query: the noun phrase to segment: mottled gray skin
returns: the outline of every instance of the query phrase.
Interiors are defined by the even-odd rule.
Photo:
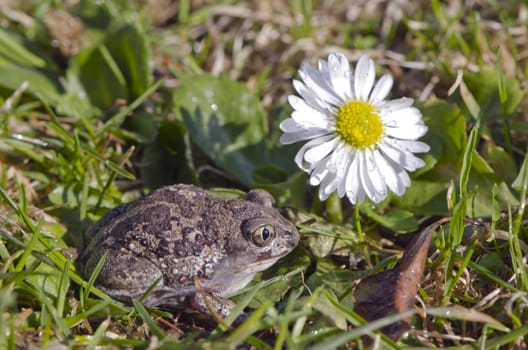
[[[254,190],[249,192],[246,199],[223,200],[214,198],[204,190],[190,185],[174,185],[161,188],[134,202],[116,208],[107,214],[90,232],[91,240],[80,258],[82,272],[88,278],[103,255],[107,253],[105,264],[97,279],[95,285],[116,299],[126,302],[140,298],[160,277],[161,280],[144,301],[146,305],[171,309],[190,308],[209,314],[208,308],[195,285],[197,281],[205,292],[208,302],[220,315],[226,316],[235,305],[225,298],[245,287],[257,272],[264,270],[291,251],[298,244],[299,234],[295,226],[283,217],[274,207],[274,198],[265,190]]]

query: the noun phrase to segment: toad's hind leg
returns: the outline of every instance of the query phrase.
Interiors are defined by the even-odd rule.
[[[108,250],[107,257],[95,284],[99,288],[114,298],[122,301],[129,302],[133,299],[139,299],[158,279],[162,278],[162,274],[158,267],[149,260],[145,258],[139,257],[128,252],[124,252],[119,250]],[[157,285],[163,285],[163,280],[161,279]]]
[[[202,293],[198,292],[194,286],[190,286],[179,288],[164,286],[160,286],[153,289],[145,299],[144,304],[148,306],[154,306],[166,309],[190,309],[198,311],[207,316],[212,316],[213,312],[218,314],[221,317],[225,317],[230,314],[236,305],[233,301],[221,297],[213,293],[206,291]]]

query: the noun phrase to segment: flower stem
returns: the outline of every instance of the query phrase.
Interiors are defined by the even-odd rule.
[[[355,225],[357,233],[358,238],[360,242],[364,242],[365,238],[362,229],[360,219],[360,214],[359,205],[356,204],[354,207],[355,212],[354,213]]]
[[[326,202],[326,208],[329,221],[333,223],[342,223],[343,218],[342,211],[341,200],[338,195],[337,192],[333,192],[328,198]]]

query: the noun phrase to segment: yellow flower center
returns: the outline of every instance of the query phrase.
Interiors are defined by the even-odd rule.
[[[336,129],[337,134],[341,136],[346,142],[356,148],[361,149],[373,147],[377,144],[381,137],[383,132],[383,124],[379,116],[377,109],[369,103],[357,100],[345,103],[341,106],[335,115]]]

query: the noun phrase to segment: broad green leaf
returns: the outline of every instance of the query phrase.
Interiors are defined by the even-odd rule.
[[[321,286],[325,286],[337,294],[340,299],[343,306],[353,309],[353,299],[350,293],[355,285],[357,280],[365,277],[370,273],[367,271],[353,271],[339,268],[331,259],[327,258],[322,259],[318,258],[316,261],[316,270],[306,279],[305,284],[312,290],[314,290]],[[348,293],[344,295],[343,293]]]
[[[39,68],[44,68],[46,65],[46,61],[29,50],[22,44],[22,38],[19,38],[15,33],[9,32],[7,30],[0,28],[0,57],[14,64],[23,66]]]
[[[502,82],[499,84],[499,77],[496,69],[485,67],[481,67],[479,71],[475,73],[468,72],[464,76],[464,80],[468,88],[473,94],[481,108],[481,112],[485,119],[498,119],[512,115],[521,101],[523,96],[520,83],[517,79],[511,77],[501,76]],[[504,103],[502,106],[500,98],[499,85],[503,90]]]
[[[422,110],[424,116],[424,120],[429,129],[428,133],[421,140],[431,146],[430,154],[439,155],[439,162],[444,164],[437,164],[437,168],[446,166],[459,167],[462,160],[462,153],[465,147],[467,141],[467,137],[465,133],[465,120],[460,110],[453,104],[443,101],[436,101],[423,107]]]
[[[476,188],[475,198],[467,203],[468,207],[467,215],[478,217],[487,216],[491,216],[493,212],[492,190],[494,185],[496,185],[496,197],[499,208],[503,210],[510,206],[519,204],[517,200],[506,183],[501,181],[496,180],[493,174],[484,174],[475,172],[475,173],[471,175],[468,184],[468,188],[469,192]]]
[[[184,127],[177,121],[165,121],[160,124],[159,134],[154,142],[150,143],[145,147],[140,165],[140,170],[141,178],[146,188],[155,189],[161,186],[180,182],[197,184],[198,180],[190,152],[190,144],[189,137]]]
[[[83,85],[80,80],[79,74],[75,73],[75,69],[68,69],[66,72],[66,76],[64,80],[64,85],[65,93],[60,97],[60,101],[57,105],[57,110],[58,114],[74,116],[82,116],[86,118],[92,118],[100,113],[100,109],[92,103]]]
[[[89,48],[79,53],[75,58],[71,60],[68,74],[76,75],[81,83],[83,88],[92,104],[101,109],[109,108],[117,99],[128,99],[127,83],[123,75],[112,56],[104,46],[99,46],[95,48]]]
[[[18,65],[8,62],[0,58],[0,85],[14,91],[22,85],[26,80],[29,84],[28,91],[41,96],[51,105],[55,105],[58,100],[62,90],[57,77],[51,70],[41,69],[34,67],[30,67]]]
[[[134,99],[142,95],[152,84],[151,53],[145,34],[143,30],[137,22],[131,23],[125,23],[121,25],[115,30],[111,30],[104,43],[120,70],[125,78],[130,98]]]
[[[122,132],[124,137],[132,138],[136,142],[142,144],[147,144],[151,143],[155,141],[159,133],[159,122],[157,122],[155,116],[151,114],[144,111],[139,111],[133,114],[126,119],[123,125],[123,129],[117,129],[113,132],[117,134]]]
[[[327,318],[337,327],[343,330],[347,329],[347,322],[344,316],[342,311],[334,306],[334,305],[329,299],[327,295],[328,293],[334,300],[338,299],[331,290],[327,290],[326,289],[327,293],[319,293],[313,305],[314,308]]]
[[[181,87],[174,93],[174,112],[183,122],[193,141],[218,165],[247,186],[252,182],[254,170],[267,165],[268,156],[264,142],[267,131],[266,117],[258,99],[249,91],[245,85],[231,80],[226,77],[217,78],[209,75],[203,75],[196,77],[187,77],[182,80]]]
[[[514,180],[518,172],[518,168],[516,163],[512,156],[508,153],[501,147],[488,140],[482,150],[482,157],[486,160],[490,167],[494,170],[496,178],[506,182],[507,183],[512,183]]]
[[[115,16],[109,8],[111,5],[105,2],[101,1],[80,1],[72,10],[75,15],[82,19],[82,20],[90,30],[95,30],[105,31],[109,27],[113,20],[115,20]]]
[[[402,197],[398,197],[394,196],[393,201],[400,208],[407,208],[412,209],[415,215],[448,215],[448,209],[446,201],[446,192],[449,185],[449,181],[441,181],[413,180],[411,186]]]
[[[417,220],[412,212],[404,210],[397,209],[379,214],[370,208],[368,204],[361,206],[361,211],[374,220],[384,226],[396,232],[402,233],[416,231],[418,228],[418,224]]]
[[[95,47],[89,47],[81,52],[71,61],[68,73],[78,77],[84,91],[94,105],[102,109],[108,108],[119,99],[132,100],[138,97],[150,87],[152,80],[150,61],[150,51],[143,31],[135,24],[124,23],[108,29],[108,33],[103,41]],[[78,92],[82,90],[77,87],[72,93]],[[69,81],[75,81],[72,76]]]

